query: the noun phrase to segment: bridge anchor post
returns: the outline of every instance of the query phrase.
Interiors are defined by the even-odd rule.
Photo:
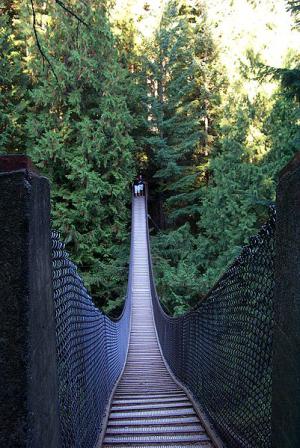
[[[277,214],[276,237],[274,324],[273,365],[272,429],[272,448],[299,448],[300,444],[300,151],[281,173],[277,191]]]
[[[54,315],[53,302],[51,248],[50,237],[50,195],[49,182],[35,171],[27,157],[23,156],[0,156],[0,314],[1,318],[0,333],[1,346],[0,359],[0,446],[8,448],[16,447],[39,448],[60,448],[60,435],[58,409]]]

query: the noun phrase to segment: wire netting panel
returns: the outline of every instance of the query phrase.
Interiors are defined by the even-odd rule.
[[[113,321],[103,314],[94,304],[77,272],[76,266],[69,260],[64,244],[60,241],[58,232],[52,231],[53,281],[56,327],[57,362],[58,366],[60,415],[63,448],[93,448],[97,442],[101,429],[101,425],[112,389],[123,368],[126,356],[130,323],[131,294],[128,294],[122,316],[119,320]]]
[[[157,297],[152,276],[152,294],[155,319],[160,342],[165,358],[176,376],[188,387],[211,421],[224,442],[231,448],[271,448],[271,401],[272,383],[271,378],[274,280],[275,211],[272,207],[270,219],[257,236],[250,239],[250,244],[244,248],[241,254],[221,278],[205,299],[192,311],[178,318],[172,318],[164,313]]]

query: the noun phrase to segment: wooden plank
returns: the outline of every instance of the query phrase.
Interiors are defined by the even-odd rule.
[[[150,446],[163,448],[165,446],[179,447],[183,448],[188,446],[207,447],[214,448],[199,419],[188,396],[173,379],[167,369],[161,355],[156,335],[154,324],[150,286],[146,235],[145,206],[144,197],[134,198],[134,230],[133,255],[134,263],[132,298],[132,324],[127,362],[121,379],[116,389],[113,399],[103,444],[103,448],[122,447],[145,447]]]

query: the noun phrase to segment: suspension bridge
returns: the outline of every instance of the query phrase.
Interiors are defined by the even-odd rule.
[[[56,448],[168,447],[251,448],[300,448],[299,420],[300,416],[300,305],[300,225],[300,156],[296,156],[280,175],[276,207],[270,207],[270,217],[204,299],[190,313],[174,318],[165,313],[157,296],[152,266],[148,224],[147,197],[133,198],[131,240],[128,286],[122,314],[118,319],[111,319],[95,306],[66,250],[58,232],[50,227],[50,183],[36,171],[26,156],[0,156],[0,214],[1,356],[0,447]]]
[[[132,305],[131,328],[128,355],[123,373],[113,396],[108,420],[104,435],[103,447],[112,447],[121,445],[142,446],[163,446],[167,444],[176,447],[182,447],[194,445],[212,447],[210,440],[189,398],[167,369],[160,351],[153,318],[149,274],[147,236],[146,238],[145,197],[138,197],[133,199],[133,251]]]

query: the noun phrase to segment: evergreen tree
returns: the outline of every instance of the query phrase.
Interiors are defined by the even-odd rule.
[[[158,191],[163,192],[168,225],[167,231],[153,238],[153,250],[159,291],[167,308],[179,315],[199,299],[199,288],[197,284],[199,272],[195,258],[197,226],[202,199],[202,186],[206,185],[209,174],[207,168],[212,149],[217,139],[217,122],[222,92],[226,85],[208,23],[206,17],[205,9],[202,2],[170,1],[165,11],[155,40],[149,72],[152,90],[151,115],[152,134],[148,140],[152,150],[152,157],[154,161],[154,177],[158,183]]]
[[[299,105],[300,99],[300,63],[299,52],[295,57],[293,62],[293,66],[288,68],[284,68],[278,71],[281,78],[283,88],[285,89],[285,93],[289,94],[297,100]],[[300,22],[300,2],[297,0],[290,0],[286,3],[288,4],[288,10],[294,15],[296,27],[299,32]],[[299,146],[300,144],[300,131],[298,131],[295,143]]]
[[[85,24],[81,23],[75,17],[53,3],[36,5],[36,20],[44,24],[42,33],[38,29],[38,39],[46,59],[43,66],[35,42],[31,41],[29,68],[35,83],[31,93],[32,109],[27,121],[27,149],[34,162],[52,181],[53,225],[60,230],[74,261],[78,264],[86,283],[98,304],[106,303],[109,310],[115,307],[115,300],[123,295],[127,277],[129,212],[127,208],[130,197],[130,182],[133,176],[131,151],[133,143],[129,133],[132,121],[126,103],[126,73],[119,63],[114,40],[109,24],[105,2],[93,1],[85,4],[73,2],[70,6],[77,16],[84,19]]]
[[[201,187],[200,219],[197,224],[199,231],[195,236],[191,234],[188,224],[182,226],[176,231],[161,233],[153,238],[153,254],[159,293],[169,312],[180,314],[196,304],[214,284],[248,241],[249,236],[255,234],[267,217],[267,206],[275,201],[275,196],[278,174],[297,150],[295,136],[298,131],[297,118],[298,114],[297,105],[290,97],[284,97],[281,89],[270,98],[260,92],[251,102],[245,92],[235,90],[233,96],[228,98],[220,126],[221,139],[211,155],[209,166],[210,175],[208,185]]]
[[[210,149],[206,167],[206,182],[199,182],[192,197],[190,210],[185,202],[177,202],[177,198],[184,198],[184,192],[178,195],[177,185],[185,179],[184,170],[177,172],[179,181],[173,183],[174,173],[163,172],[163,177],[173,186],[175,197],[172,190],[167,200],[169,215],[175,219],[172,231],[162,232],[152,239],[153,244],[154,264],[157,275],[158,290],[164,304],[171,313],[180,314],[198,302],[213,285],[237,255],[250,236],[256,232],[267,216],[267,205],[275,200],[275,189],[278,173],[297,150],[297,105],[294,100],[297,95],[297,80],[294,76],[294,87],[284,79],[280,90],[274,94],[270,93],[270,79],[257,81],[254,68],[258,58],[262,59],[257,50],[259,41],[251,37],[249,46],[243,48],[238,40],[231,49],[239,48],[239,56],[243,61],[230,67],[232,77],[228,89],[223,96],[222,108],[216,109],[217,134]],[[177,161],[172,168],[182,167],[170,151],[160,152],[164,154],[172,154],[169,159]],[[184,211],[176,214],[176,208],[172,209],[173,205],[183,205]],[[161,107],[162,124],[166,121],[166,108]],[[173,126],[172,130],[176,136],[178,126]],[[248,58],[252,59],[253,65],[249,67]],[[295,74],[290,72],[286,69],[287,76]],[[168,150],[166,138],[163,142]],[[185,213],[186,209],[190,211],[189,215]],[[270,8],[275,5],[270,1]],[[197,213],[192,214],[197,206]]]
[[[267,217],[267,205],[275,201],[275,194],[278,178],[278,174],[297,150],[295,143],[295,136],[297,132],[297,108],[292,99],[282,97],[282,92],[277,92],[271,99],[258,93],[253,103],[248,103],[246,98],[239,101],[235,98],[237,109],[229,108],[223,127],[223,136],[221,144],[221,151],[213,156],[211,163],[212,176],[210,183],[203,193],[203,202],[201,210],[201,220],[199,224],[201,233],[198,239],[197,245],[200,255],[204,248],[210,247],[214,249],[206,252],[206,256],[201,265],[201,270],[206,273],[199,285],[203,291],[211,287],[227,267],[239,253],[243,245],[247,243],[249,236],[254,235]]]
[[[115,35],[118,52],[119,61],[127,74],[126,83],[127,106],[133,119],[130,134],[134,142],[134,147],[133,152],[136,168],[136,170],[146,172],[148,168],[147,150],[146,152],[148,129],[148,95],[147,76],[145,68],[146,64],[144,54],[146,42],[139,42],[139,35],[132,15],[129,8],[124,8],[122,13],[112,17],[113,30]]]
[[[192,2],[173,0],[167,4],[156,38],[151,67],[152,95],[151,115],[153,131],[149,141],[152,147],[156,168],[154,175],[159,181],[160,189],[166,192],[168,218],[178,226],[187,220],[193,225],[199,212],[199,185],[205,182],[206,167],[211,148],[216,135],[215,117],[220,101],[220,94],[224,80],[220,73],[217,57],[217,51],[212,39],[207,21],[204,7],[201,2]]]
[[[4,2],[0,8],[0,151],[12,153],[17,152],[24,152],[26,145],[26,136],[24,126],[28,102],[28,95],[29,81],[28,77],[25,73],[23,65],[24,49],[24,45],[21,32],[18,25],[18,18],[20,5],[14,2]]]
[[[298,25],[300,24],[299,20],[300,8],[300,1],[298,0],[287,0],[287,4],[288,10],[292,12],[295,16],[297,26]]]
[[[12,152],[27,151],[39,168],[52,181],[53,215],[54,226],[60,230],[95,299],[109,311],[116,311],[126,283],[129,240],[128,236],[130,184],[135,171],[142,168],[148,178],[153,201],[150,212],[166,231],[160,232],[152,239],[154,260],[159,292],[168,311],[179,314],[193,306],[208,290],[238,253],[250,234],[254,233],[266,217],[266,205],[274,200],[277,174],[297,149],[297,124],[299,92],[299,60],[297,53],[284,69],[272,70],[282,80],[281,87],[274,95],[270,94],[264,79],[254,81],[254,68],[260,44],[254,30],[249,31],[236,28],[231,42],[228,69],[231,76],[228,89],[203,1],[195,0],[170,0],[166,5],[161,22],[153,40],[140,40],[137,29],[139,18],[125,13],[107,20],[112,4],[107,0],[84,2],[64,2],[34,0],[29,2],[2,2],[0,8],[0,137],[1,151]],[[228,28],[237,11],[233,1],[219,17]],[[244,1],[251,14],[263,9],[259,2]],[[272,20],[276,21],[277,1],[269,0],[263,6],[272,9]],[[288,1],[288,5],[297,22],[298,2]],[[271,40],[272,28],[267,23],[265,31]],[[246,54],[255,61],[249,69]],[[237,60],[236,54],[245,62],[241,65]]]

